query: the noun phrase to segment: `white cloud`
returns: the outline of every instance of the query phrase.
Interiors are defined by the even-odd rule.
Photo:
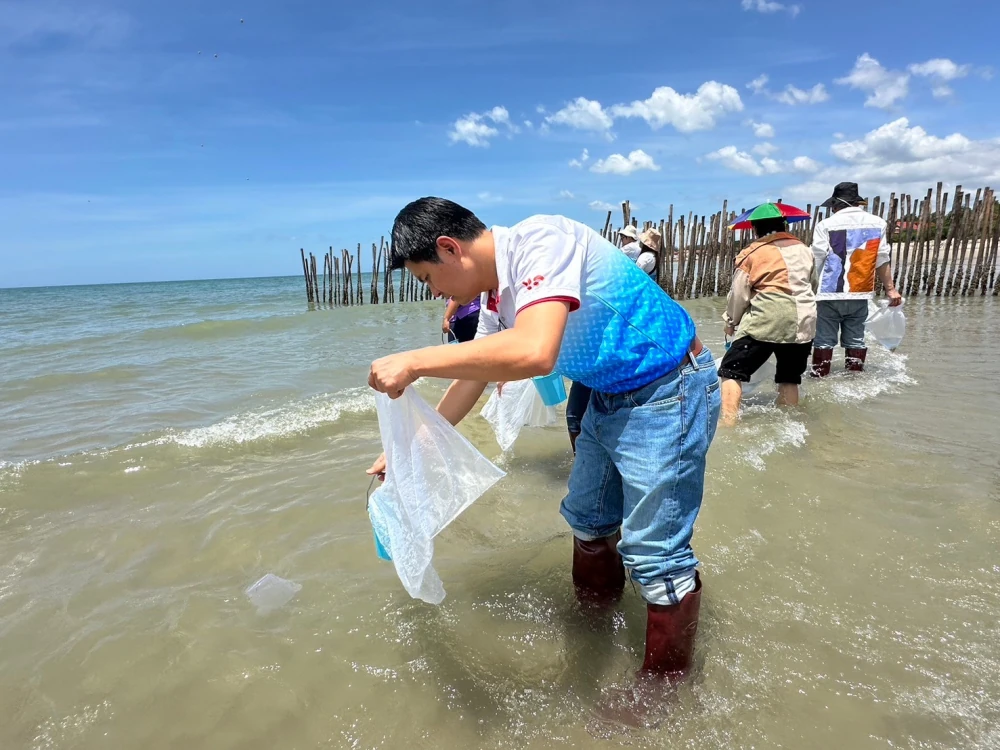
[[[742,6],[745,11],[755,11],[759,13],[768,14],[780,12],[787,12],[795,18],[801,11],[801,6],[796,4],[788,5],[772,0],[742,0]]]
[[[801,156],[793,158],[791,166],[793,170],[801,172],[810,173],[816,172],[820,170],[822,166],[820,163],[806,156]]]
[[[619,207],[603,201],[594,200],[587,205],[593,210],[604,212],[616,210]]]
[[[821,165],[809,157],[799,156],[788,162],[776,160],[763,153],[764,149],[759,150],[755,146],[755,151],[763,156],[758,162],[751,154],[739,150],[734,146],[727,146],[707,155],[707,159],[717,162],[728,169],[752,176],[790,172],[812,173],[821,169]],[[759,144],[759,146],[770,146],[773,150],[772,144]]]
[[[829,149],[839,163],[822,169],[811,182],[791,187],[789,193],[810,201],[821,195],[828,195],[833,185],[844,180],[856,181],[861,185],[863,195],[874,192],[908,191],[922,192],[940,180],[949,184],[982,185],[1000,183],[1000,139],[973,140],[957,132],[943,137],[930,134],[919,126],[911,126],[907,118],[900,118],[868,133],[859,140],[834,142]]]
[[[519,132],[518,128],[511,123],[508,111],[503,106],[498,106],[485,113],[471,113],[457,120],[453,125],[449,135],[450,140],[454,143],[463,142],[471,146],[482,147],[488,147],[491,139],[499,135],[500,131],[497,126],[502,126],[509,135]]]
[[[533,128],[533,124],[532,121],[528,120],[524,120],[523,123],[524,127],[529,130]]]
[[[740,151],[734,146],[727,146],[705,156],[710,160],[717,161],[727,168],[739,172],[755,176],[759,176],[764,172],[763,168],[750,154]]]
[[[764,139],[775,138],[775,131],[773,125],[766,123],[760,123],[750,120],[746,124],[753,129],[755,137]]]
[[[777,101],[791,106],[800,105],[808,105],[821,103],[830,99],[829,95],[823,83],[819,83],[807,90],[800,89],[790,84],[786,86],[784,91],[774,96]]]
[[[546,123],[565,125],[575,129],[598,132],[608,135],[613,123],[612,117],[605,111],[600,102],[579,97],[557,112],[546,117]]]
[[[835,80],[837,84],[849,86],[868,93],[865,106],[888,110],[894,107],[897,101],[907,97],[910,75],[904,72],[886,69],[877,60],[866,52],[858,58],[852,71],[846,76]]]
[[[588,149],[584,148],[579,158],[572,159],[569,163],[569,167],[580,168],[588,161],[590,157]]]
[[[930,79],[932,84],[932,92],[935,97],[942,98],[950,96],[953,92],[948,83],[954,80],[966,77],[971,71],[971,65],[959,65],[948,59],[936,58],[923,63],[913,64],[908,67],[909,72],[914,75]]]
[[[606,159],[596,161],[591,168],[591,172],[606,174],[628,175],[636,171],[645,170],[657,171],[661,168],[656,165],[652,157],[639,148],[629,153],[627,157],[620,154],[613,154]]]
[[[655,130],[669,124],[679,131],[684,133],[711,129],[726,113],[743,111],[743,103],[737,90],[730,86],[710,81],[702,84],[694,94],[680,94],[670,87],[658,87],[648,99],[612,107],[611,112],[616,117],[641,117]]]
[[[487,192],[481,192],[477,194],[477,198],[481,201],[487,203],[498,203],[503,201],[503,197],[486,191]]]
[[[560,199],[567,200],[575,200],[576,197],[575,194],[568,190],[561,190],[558,196]]]
[[[753,93],[760,94],[767,91],[767,85],[769,81],[769,77],[765,74],[763,74],[747,84],[747,88],[751,89]]]
[[[833,134],[833,138],[837,140],[842,140],[846,137],[844,133],[840,132],[837,132]]]
[[[817,104],[827,101],[830,97],[824,85],[820,82],[807,90],[801,89],[789,83],[782,92],[773,92],[768,88],[769,78],[766,74],[762,74],[746,85],[755,95],[763,95],[769,98],[791,106],[806,104]]]
[[[778,151],[779,149],[774,144],[767,142],[756,144],[752,149],[755,154],[762,156],[769,156]]]

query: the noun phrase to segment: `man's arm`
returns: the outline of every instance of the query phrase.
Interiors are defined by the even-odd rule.
[[[727,308],[723,316],[723,320],[726,324],[726,335],[732,335],[741,322],[742,318],[749,306],[753,291],[751,285],[749,275],[741,268],[737,268],[734,274],[732,286],[727,298]]]
[[[886,262],[877,268],[877,275],[882,283],[889,301],[889,306],[894,307],[902,304],[902,297],[896,289],[892,277],[890,262]]]
[[[446,333],[451,330],[450,322],[452,317],[454,317],[461,305],[452,297],[447,304],[442,323],[442,332]]]
[[[456,345],[435,346],[394,355],[377,360],[372,364],[368,385],[395,398],[399,397],[405,388],[420,377],[435,377],[469,381],[477,383],[520,380],[530,377],[549,374],[555,367],[569,313],[569,302],[560,300],[542,300],[523,308],[516,318],[514,327],[495,334]]]
[[[814,229],[812,245],[811,247],[813,254],[817,272],[821,278],[828,254],[832,251],[829,241],[829,233],[823,222],[819,222]]]

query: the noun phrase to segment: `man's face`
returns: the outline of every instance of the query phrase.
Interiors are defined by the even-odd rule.
[[[470,258],[457,244],[443,243],[439,239],[438,256],[441,262],[406,262],[406,269],[421,282],[428,284],[433,295],[453,298],[463,306],[476,298],[485,290],[477,288]]]

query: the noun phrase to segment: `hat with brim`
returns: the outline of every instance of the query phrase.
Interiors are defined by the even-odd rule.
[[[867,201],[860,196],[858,190],[858,184],[851,182],[841,182],[834,188],[833,195],[826,201],[819,205],[824,208],[831,208],[847,206],[856,206]]]
[[[632,225],[628,225],[619,231],[619,236],[623,237],[627,237],[633,240],[638,238],[636,227]]]
[[[661,243],[661,235],[659,231],[653,227],[643,232],[639,237],[640,244],[648,248],[655,250],[659,250]]]

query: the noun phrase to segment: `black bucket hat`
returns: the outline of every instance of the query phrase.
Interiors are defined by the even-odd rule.
[[[849,182],[842,182],[835,186],[832,196],[819,206],[826,208],[832,208],[839,205],[856,206],[867,201],[859,195],[857,183]]]

